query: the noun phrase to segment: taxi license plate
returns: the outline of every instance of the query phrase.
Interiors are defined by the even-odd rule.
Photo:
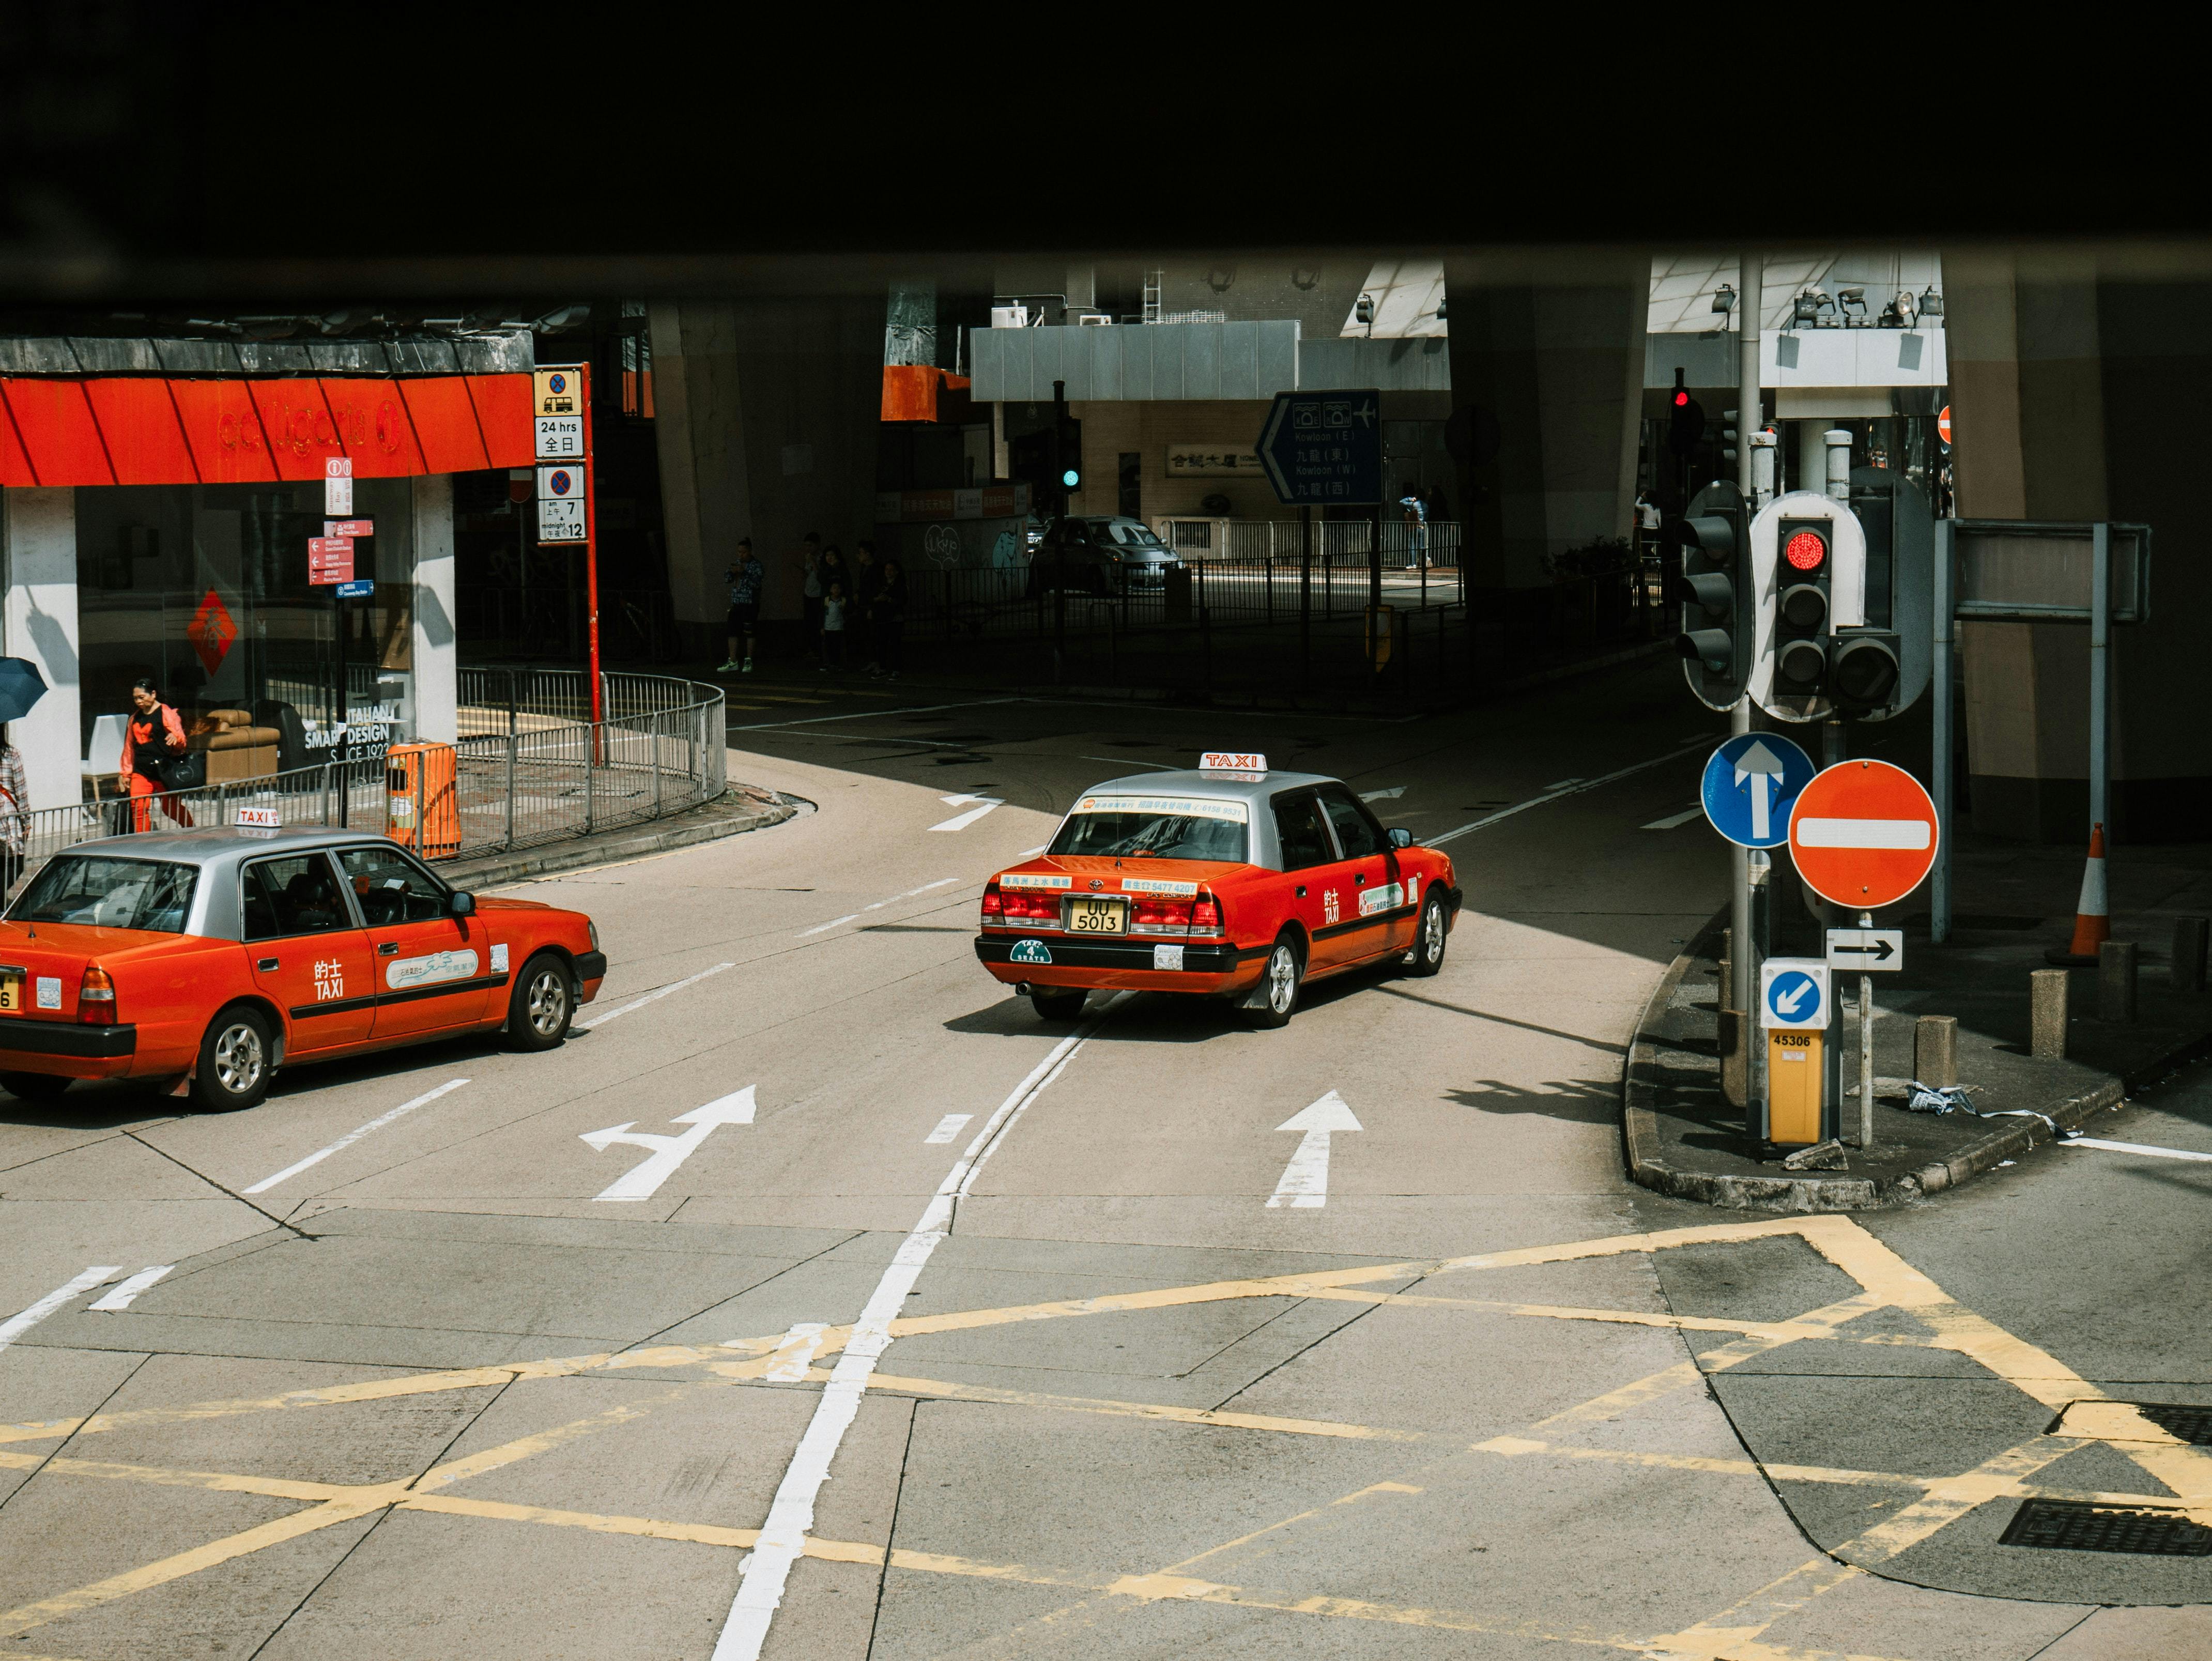
[[[1067,928],[1070,933],[1079,934],[1120,934],[1126,933],[1126,902],[1121,899],[1082,897],[1070,898]]]
[[[23,1007],[22,997],[24,977],[21,970],[0,970],[0,1013],[14,1013],[21,1012]]]

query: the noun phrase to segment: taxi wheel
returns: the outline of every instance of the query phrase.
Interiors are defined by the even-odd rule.
[[[273,1045],[266,1018],[249,1007],[239,1006],[221,1011],[204,1036],[191,1090],[193,1099],[203,1110],[219,1112],[246,1110],[258,1105],[266,1095],[272,1075]]]
[[[1030,999],[1036,1015],[1042,1019],[1056,1022],[1073,1021],[1081,1019],[1088,995],[1086,990],[1080,989],[1049,992],[1041,989],[1031,991]]]
[[[544,1051],[560,1045],[566,1038],[574,1010],[574,986],[568,967],[553,953],[544,952],[528,959],[511,993],[507,1032],[510,1047],[526,1052]]]
[[[1295,940],[1286,934],[1275,942],[1248,1012],[1252,1025],[1261,1028],[1279,1028],[1287,1025],[1296,1007],[1303,977],[1303,958]]]
[[[1421,977],[1433,976],[1440,970],[1444,958],[1448,933],[1448,920],[1443,899],[1431,897],[1425,904],[1420,914],[1413,947],[1403,958],[1408,974]]]
[[[73,1080],[66,1076],[19,1073],[0,1073],[0,1086],[18,1098],[28,1101],[46,1101],[57,1098],[68,1089]]]

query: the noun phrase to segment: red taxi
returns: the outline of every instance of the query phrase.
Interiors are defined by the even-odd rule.
[[[0,922],[0,1086],[32,1100],[55,1097],[75,1079],[133,1078],[189,1091],[200,1106],[218,1110],[252,1107],[262,1099],[276,1068],[472,1032],[503,1031],[514,1048],[541,1051],[562,1043],[577,1006],[595,997],[606,968],[592,923],[581,914],[528,901],[483,898],[454,890],[389,840],[359,831],[229,827],[118,837],[81,843],[52,857],[29,879]]]
[[[1447,855],[1419,846],[1403,828],[1386,830],[1352,790],[1334,777],[1268,771],[1264,755],[1208,753],[1197,770],[1155,773],[1101,783],[1079,799],[1042,855],[993,876],[983,894],[976,955],[994,977],[1029,996],[1040,1017],[1060,1021],[1079,1017],[1091,988],[1226,996],[1263,1027],[1286,1024],[1305,983],[1365,964],[1397,962],[1418,976],[1437,972],[1462,898]]]

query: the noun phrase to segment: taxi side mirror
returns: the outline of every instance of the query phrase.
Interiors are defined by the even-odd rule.
[[[1391,847],[1395,849],[1405,849],[1415,845],[1416,839],[1411,830],[1402,826],[1392,826],[1387,830]]]
[[[464,891],[455,891],[449,896],[449,914],[457,917],[466,917],[475,915],[476,908],[473,894]]]

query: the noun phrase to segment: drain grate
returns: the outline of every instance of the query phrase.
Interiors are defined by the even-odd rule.
[[[2198,1445],[2212,1445],[2212,1408],[2200,1405],[2178,1405],[2134,1403],[2140,1414],[2179,1440]]]
[[[2212,1556],[2212,1529],[2194,1523],[2183,1512],[2159,1508],[2107,1506],[2078,1502],[2033,1500],[2024,1502],[2000,1538],[2000,1544],[2021,1547],[2155,1555]]]

